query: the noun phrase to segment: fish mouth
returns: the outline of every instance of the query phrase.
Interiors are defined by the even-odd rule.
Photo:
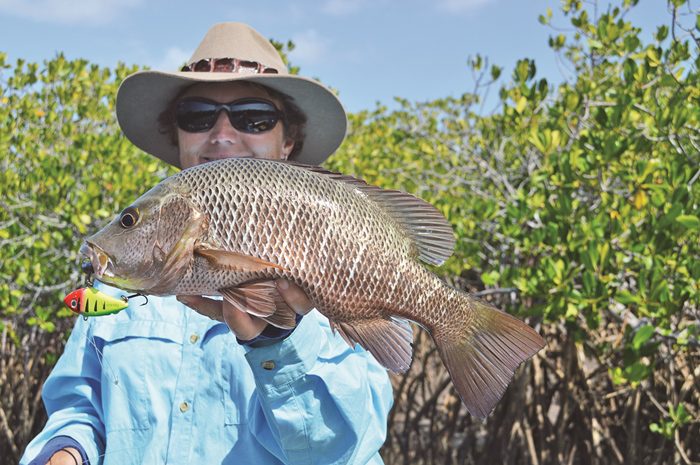
[[[79,252],[90,260],[95,274],[98,279],[102,279],[103,277],[114,278],[114,274],[113,272],[114,266],[113,262],[107,253],[99,247],[92,243],[86,241],[81,246]]]

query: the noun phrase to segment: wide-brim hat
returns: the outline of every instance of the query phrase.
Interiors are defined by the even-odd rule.
[[[246,24],[231,22],[213,25],[181,72],[168,72],[151,70],[137,72],[127,77],[120,85],[116,100],[117,120],[126,137],[141,149],[175,166],[180,167],[178,147],[174,145],[171,136],[162,132],[158,120],[159,116],[173,100],[186,88],[194,84],[205,82],[249,81],[263,85],[288,95],[306,116],[305,135],[302,149],[291,158],[301,163],[320,164],[338,148],[345,136],[347,127],[347,117],[342,105],[333,92],[315,80],[290,74],[279,53],[267,39]]]

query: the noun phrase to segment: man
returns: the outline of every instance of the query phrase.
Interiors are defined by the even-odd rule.
[[[150,297],[146,307],[137,302],[119,314],[78,321],[53,372],[44,384],[43,397],[49,416],[45,429],[29,444],[20,463],[58,464],[246,463],[382,463],[378,451],[384,439],[392,395],[386,371],[363,349],[352,350],[329,328],[328,321],[315,310],[300,288],[282,279],[277,284],[281,296],[299,315],[296,329],[284,332],[222,301],[198,296]],[[220,158],[245,157],[292,160],[307,163],[321,163],[344,139],[346,116],[337,98],[317,81],[289,75],[277,51],[257,31],[237,22],[214,25],[181,73],[140,72],[126,78],[117,94],[117,117],[126,136],[140,148],[176,166],[186,168]],[[121,291],[101,285],[103,291],[117,295]]]

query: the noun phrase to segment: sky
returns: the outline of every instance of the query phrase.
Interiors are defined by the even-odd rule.
[[[560,0],[247,0],[189,0],[0,0],[0,51],[8,54],[11,61],[21,57],[32,62],[50,59],[61,51],[69,58],[84,58],[101,65],[113,66],[120,61],[162,70],[176,70],[187,60],[212,24],[223,21],[245,21],[267,37],[282,41],[292,40],[297,46],[290,56],[293,65],[300,66],[302,75],[317,78],[338,91],[346,109],[352,112],[374,108],[378,102],[392,107],[394,96],[418,102],[460,94],[473,90],[474,80],[466,65],[468,58],[479,54],[488,58],[489,63],[504,67],[504,76],[509,76],[516,61],[522,58],[535,58],[539,76],[559,83],[568,75],[547,45],[548,36],[559,32],[539,23],[537,19],[549,7],[555,12],[555,25],[567,29],[567,22],[556,16]],[[641,0],[631,15],[633,22],[648,31],[655,31],[658,24],[667,23],[666,0]],[[605,10],[608,2],[600,0],[598,9]]]

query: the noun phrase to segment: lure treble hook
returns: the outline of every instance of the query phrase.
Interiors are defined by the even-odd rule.
[[[143,306],[147,305],[149,301],[147,296],[143,294],[139,293],[135,293],[127,296],[123,296],[125,297],[125,299],[129,300],[132,298],[137,297],[141,297],[145,299],[145,302],[140,305]]]

